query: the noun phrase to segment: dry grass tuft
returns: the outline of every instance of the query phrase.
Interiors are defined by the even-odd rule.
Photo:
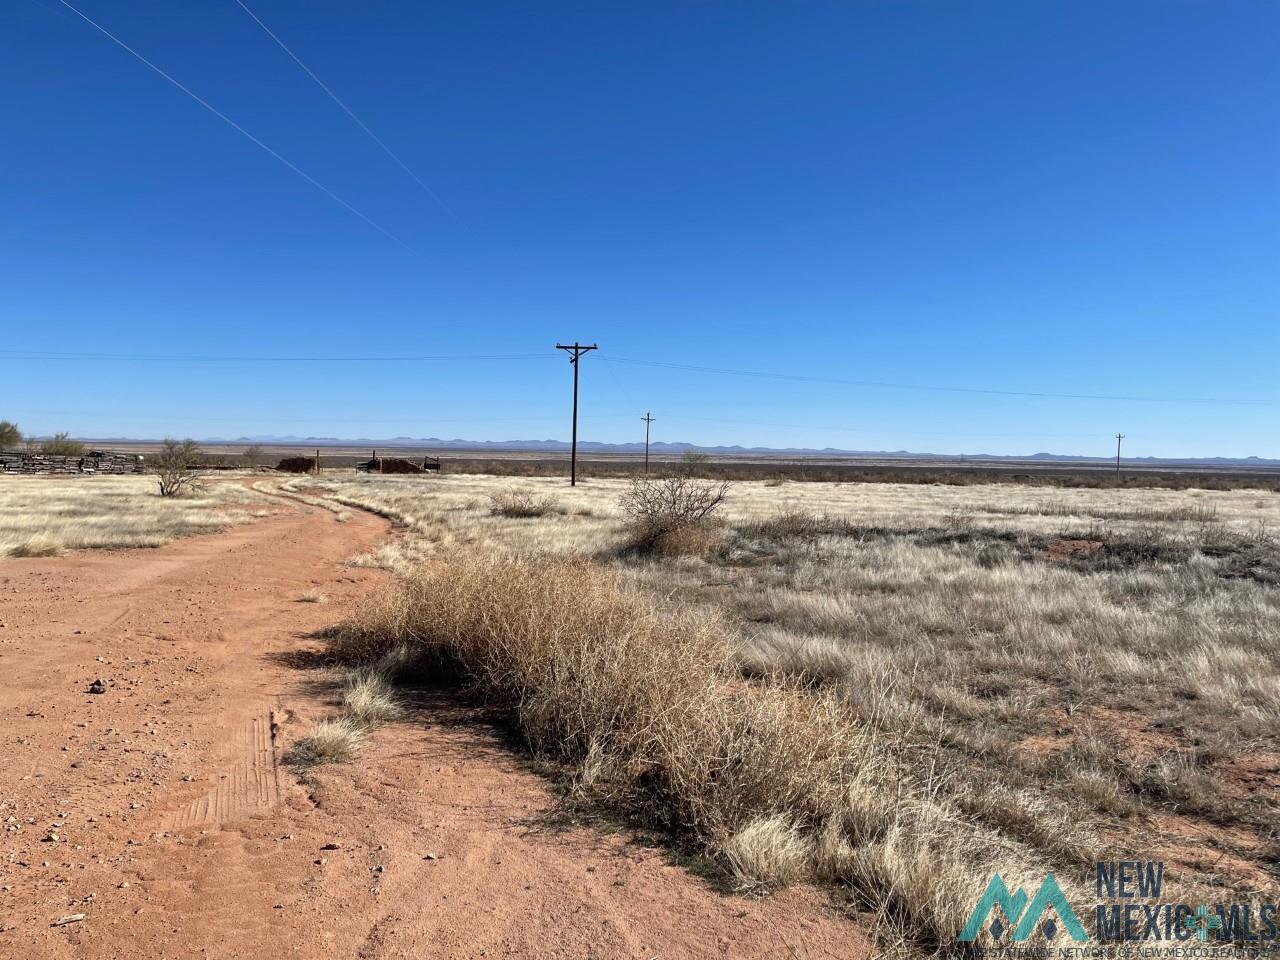
[[[520,519],[540,517],[560,512],[559,500],[552,496],[539,496],[528,491],[512,489],[491,494],[490,514],[497,516]]]
[[[753,820],[732,836],[724,845],[724,854],[735,876],[744,887],[781,887],[801,882],[810,878],[815,859],[815,842],[784,814]]]
[[[294,743],[282,758],[284,763],[297,767],[307,767],[330,763],[348,762],[352,759],[368,735],[368,727],[353,718],[341,717],[320,722],[311,735]]]
[[[35,534],[25,539],[14,543],[8,548],[8,555],[17,558],[26,558],[56,556],[62,552],[63,547],[61,542],[48,534]]]
[[[368,727],[372,727],[398,719],[403,715],[404,709],[389,680],[401,658],[394,652],[381,662],[353,669],[348,676],[344,698],[344,704],[348,716]]]

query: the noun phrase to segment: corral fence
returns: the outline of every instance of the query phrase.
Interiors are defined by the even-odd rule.
[[[144,472],[143,456],[136,454],[127,454],[105,451],[90,451],[82,455],[72,456],[57,456],[38,453],[14,452],[0,452],[0,473],[12,475],[61,474],[135,474]]]

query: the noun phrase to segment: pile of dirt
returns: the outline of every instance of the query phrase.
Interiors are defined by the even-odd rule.
[[[383,457],[361,463],[360,469],[373,473],[394,474],[420,474],[425,472],[423,466],[405,458],[389,457]]]
[[[316,463],[315,459],[311,457],[296,456],[282,459],[277,465],[276,470],[281,472],[296,473],[307,473],[311,472],[315,469]]]

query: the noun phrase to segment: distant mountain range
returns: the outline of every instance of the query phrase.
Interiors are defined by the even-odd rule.
[[[1113,458],[1040,452],[1028,455],[998,455],[978,453],[959,455],[905,451],[873,451],[832,448],[786,448],[730,446],[703,446],[680,442],[655,442],[650,445],[651,454],[659,457],[683,454],[692,450],[712,456],[732,456],[850,458],[975,461],[1109,462]],[[243,445],[250,444],[309,447],[368,447],[466,450],[480,452],[569,452],[570,444],[559,440],[505,440],[501,441],[407,437],[371,438],[350,438],[256,435],[233,438],[209,437],[200,442],[211,444]],[[1177,458],[1147,457],[1123,457],[1123,463],[1179,466],[1280,468],[1280,460],[1252,456],[1243,458],[1219,457]],[[579,441],[579,452],[586,454],[643,454],[644,443],[610,443]],[[104,444],[111,442],[104,439],[93,442]]]

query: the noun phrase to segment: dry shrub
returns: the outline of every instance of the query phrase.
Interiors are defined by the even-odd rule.
[[[188,439],[181,442],[166,438],[160,451],[149,460],[158,475],[158,483],[160,495],[166,497],[174,497],[195,492],[199,485],[196,469],[199,455],[195,441]]]
[[[402,646],[413,656],[454,666],[491,705],[505,712],[533,748],[577,766],[575,794],[591,796],[660,824],[721,857],[745,884],[773,886],[811,879],[844,884],[904,937],[936,947],[955,941],[976,890],[983,889],[993,854],[1033,872],[1044,864],[1035,854],[963,819],[953,808],[922,800],[839,692],[790,686],[775,674],[755,683],[740,678],[730,637],[721,621],[706,615],[661,613],[622,587],[616,573],[582,560],[463,557],[445,566],[423,569],[375,601],[335,634],[331,650],[341,658],[369,663]]]
[[[490,495],[490,514],[511,518],[533,518],[559,512],[559,501],[553,496],[538,496],[529,491],[508,490]]]
[[[686,475],[635,479],[621,500],[621,508],[630,521],[630,534],[627,548],[636,552],[669,555],[708,552],[717,541],[715,515],[725,501],[729,487],[728,481],[715,482],[696,479]]]
[[[720,621],[701,615],[658,616],[643,600],[622,590],[615,575],[588,562],[548,559],[538,563],[468,557],[443,568],[419,572],[344,627],[333,643],[337,656],[367,661],[405,643],[417,654],[455,662],[492,703],[508,710],[531,745],[575,763],[603,749],[611,756],[605,765],[622,777],[608,788],[625,793],[641,785],[661,819],[710,843],[721,843],[753,819],[784,813],[814,821],[842,805],[849,784],[859,776],[865,749],[861,730],[838,700],[780,686],[748,684],[737,677],[729,639]]]

